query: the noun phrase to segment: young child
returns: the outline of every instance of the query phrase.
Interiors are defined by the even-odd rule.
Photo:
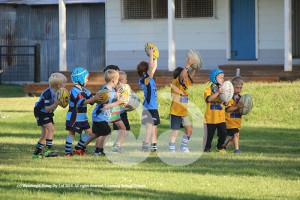
[[[182,127],[184,127],[186,132],[182,139],[181,145],[178,152],[189,152],[187,145],[192,134],[192,126],[188,114],[187,105],[188,107],[188,88],[192,85],[193,81],[192,79],[195,74],[195,69],[192,69],[189,74],[189,70],[190,66],[195,63],[192,59],[188,59],[185,68],[179,67],[176,68],[173,73],[173,80],[171,85],[171,89],[172,101],[170,108],[170,123],[172,131],[172,134],[169,141],[169,148],[170,152],[175,152],[175,145],[176,139],[178,135],[178,130]]]
[[[226,148],[233,142],[234,146],[234,153],[240,153],[239,146],[239,141],[240,131],[242,120],[242,116],[238,111],[238,109],[243,107],[243,106],[242,102],[238,102],[241,97],[240,93],[242,92],[243,82],[242,78],[239,76],[235,76],[237,77],[232,78],[231,82],[232,82],[234,89],[234,95],[230,102],[228,104],[225,109],[226,111],[226,119],[227,135],[230,136],[226,141],[223,147]]]
[[[93,97],[93,96],[89,90],[85,88],[88,81],[89,73],[87,70],[81,67],[77,67],[72,71],[71,78],[74,85],[70,93],[69,110],[66,117],[66,130],[70,131],[66,139],[65,148],[65,156],[69,157],[72,156],[71,147],[72,149],[72,143],[75,137],[75,133],[79,133],[81,137],[77,144],[73,153],[84,156],[86,156],[85,152],[81,152],[80,150],[82,146],[85,142],[92,134],[88,120],[87,113],[87,103],[92,105],[97,97]],[[86,133],[82,134],[82,132],[83,131]]]
[[[118,134],[114,143],[112,147],[112,151],[115,152],[122,152],[121,147],[121,146],[127,135],[128,134],[126,130],[128,128],[127,124],[125,127],[125,123],[129,122],[128,121],[127,117],[127,113],[124,114],[121,112],[124,112],[120,110],[120,113],[114,112],[115,113],[116,113],[115,117],[117,118],[121,117],[121,119],[123,122],[118,121],[114,123],[113,124],[113,130],[119,130]],[[105,72],[109,69],[119,72],[119,81],[116,87],[115,86],[116,93],[119,89],[120,87],[120,79],[125,79],[122,77],[124,77],[123,73],[125,73],[126,77],[126,84],[127,82],[127,74],[124,72],[122,71],[121,73],[119,67],[115,65],[109,65],[102,71]],[[101,136],[96,139],[94,154],[95,155],[105,156],[105,154],[100,150],[104,149],[99,147],[103,145],[100,145],[100,143],[102,138]],[[105,138],[104,144],[106,144],[109,139],[110,135],[107,135]],[[114,109],[118,109],[120,108],[115,107]],[[119,143],[119,140],[123,140],[121,141]]]
[[[67,80],[63,74],[59,73],[53,73],[49,78],[49,86],[41,95],[38,101],[35,105],[34,110],[34,115],[37,121],[38,126],[40,126],[42,135],[37,144],[34,152],[31,158],[43,158],[42,151],[46,143],[45,153],[44,151],[45,157],[54,157],[58,155],[58,153],[54,151],[52,147],[52,143],[54,131],[54,122],[53,120],[54,112],[58,105],[59,101],[56,97],[56,93],[59,88],[65,87]]]
[[[157,60],[154,60],[153,55],[153,48],[150,47],[146,49],[149,56],[149,63],[144,61],[140,62],[137,66],[137,72],[140,78],[139,80],[139,84],[144,94],[143,108],[142,117],[142,124],[146,126],[146,133],[142,145],[142,151],[147,152],[148,150],[148,143],[151,136],[151,152],[156,154],[157,150],[157,127],[160,123],[160,119],[158,111],[157,90],[155,81],[153,76],[157,68]]]
[[[100,151],[102,155],[105,155],[104,150],[104,145],[105,137],[111,133],[111,129],[109,125],[111,123],[122,122],[121,118],[116,119],[112,118],[113,112],[115,107],[119,107],[120,104],[125,102],[124,100],[120,99],[117,97],[117,93],[115,89],[118,83],[119,75],[120,74],[116,71],[111,69],[108,69],[105,73],[105,81],[106,83],[102,90],[109,90],[110,92],[110,98],[107,103],[101,104],[97,104],[97,105],[93,111],[92,116],[93,124],[93,128],[92,126],[93,133],[89,139],[82,145],[80,150],[83,154],[84,153],[87,145],[95,139],[100,136],[101,136],[101,141],[100,139],[99,145]]]
[[[205,89],[204,94],[204,99],[206,103],[205,124],[206,122],[207,134],[206,142],[204,152],[211,152],[211,143],[212,143],[215,131],[217,128],[218,135],[218,139],[217,148],[218,152],[222,153],[226,153],[226,151],[222,145],[223,145],[226,139],[226,134],[225,111],[225,107],[224,102],[220,99],[219,94],[224,92],[223,88],[219,87],[224,83],[224,71],[215,67],[214,69],[210,70],[209,75],[210,81],[212,82],[211,86]]]
[[[125,127],[125,130],[123,126],[117,126],[117,125],[115,122],[113,125],[113,130],[119,130],[119,132],[117,136],[113,147],[113,151],[121,152],[121,147],[123,143],[128,135],[128,131],[130,131],[130,126],[126,110],[121,107],[120,117]],[[118,87],[122,87],[122,85],[127,84],[127,76],[126,72],[122,71],[119,71],[119,80]]]

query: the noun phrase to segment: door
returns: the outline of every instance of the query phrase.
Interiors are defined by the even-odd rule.
[[[255,0],[231,0],[231,60],[252,60],[256,59],[256,37],[255,10]]]

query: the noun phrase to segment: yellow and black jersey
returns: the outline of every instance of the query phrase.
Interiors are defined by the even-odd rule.
[[[205,123],[210,124],[218,124],[224,122],[225,122],[225,107],[224,103],[220,98],[219,96],[215,98],[212,102],[208,103],[207,100],[209,97],[215,93],[214,88],[215,85],[211,85],[211,86],[206,88],[204,92],[204,99],[206,103],[206,104]]]
[[[192,85],[193,81],[191,77],[189,75],[187,79],[184,84],[180,81],[180,77],[178,77],[172,81],[171,86],[171,90],[172,100],[170,109],[170,113],[171,115],[180,116],[187,116],[188,114],[187,108],[188,104],[188,87],[190,87]]]
[[[226,125],[227,129],[231,129],[236,128],[240,130],[241,126],[242,116],[238,111],[237,109],[236,111],[230,112],[226,112]],[[237,105],[241,96],[239,95],[237,96],[233,96],[233,97],[228,104],[225,109],[227,110],[229,107]]]

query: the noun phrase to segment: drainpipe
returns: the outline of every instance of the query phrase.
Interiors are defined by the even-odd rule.
[[[292,71],[292,11],[291,0],[284,0],[284,45],[284,71]]]

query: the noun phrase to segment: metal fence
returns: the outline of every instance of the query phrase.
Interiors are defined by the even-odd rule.
[[[40,46],[41,45],[37,44],[33,46],[0,46],[0,71],[3,73],[0,73],[0,84],[5,83],[13,83],[36,82],[40,82]]]

